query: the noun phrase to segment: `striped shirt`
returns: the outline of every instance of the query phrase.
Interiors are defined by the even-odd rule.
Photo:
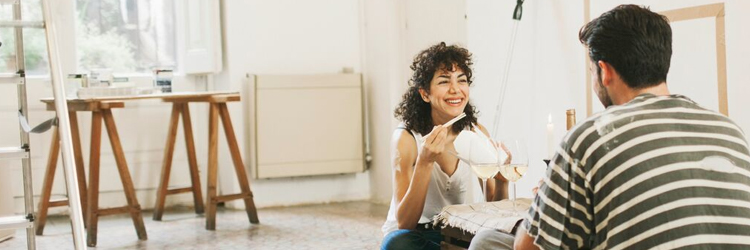
[[[565,137],[548,167],[545,179],[522,225],[534,239],[535,244],[543,249],[669,249],[686,247],[700,249],[750,248],[750,153],[743,131],[728,118],[718,113],[704,109],[686,97],[677,95],[665,96],[644,94],[623,105],[613,106],[577,125]]]

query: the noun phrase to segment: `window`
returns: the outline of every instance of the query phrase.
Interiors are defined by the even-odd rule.
[[[49,71],[45,37],[43,29],[24,29],[23,37],[24,41],[24,56],[26,67],[26,72],[31,75],[35,75],[48,74]],[[15,43],[16,45],[14,28],[0,28],[0,43],[3,43],[0,47],[0,73],[11,73],[17,71]],[[42,21],[42,15],[40,0],[21,0],[22,9],[21,14],[23,21]],[[8,21],[13,20],[13,5],[9,4],[2,4],[0,7],[0,21]]]
[[[156,68],[176,68],[174,0],[76,0],[76,42],[78,69],[82,72],[87,72],[92,69],[103,68],[109,68],[118,73],[149,73]]]
[[[110,68],[117,74],[150,73],[157,68],[176,68],[175,23],[175,0],[75,0],[75,34],[77,72],[88,72],[92,69]],[[49,75],[45,35],[43,29],[24,29],[24,50],[27,73],[31,75]],[[15,56],[14,28],[0,28],[0,73],[8,73],[17,71]],[[42,21],[40,0],[21,0],[23,21]],[[12,5],[4,4],[0,6],[0,20],[5,21],[12,20]]]

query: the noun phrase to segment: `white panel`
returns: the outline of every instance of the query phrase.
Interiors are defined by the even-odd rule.
[[[705,18],[675,22],[671,24],[673,33],[673,52],[670,69],[667,80],[669,89],[671,93],[685,95],[704,107],[711,110],[718,111],[719,105],[717,84],[717,67],[715,18]]]
[[[295,76],[258,76],[256,87],[256,146],[257,178],[264,178],[358,172],[363,170],[363,124],[361,82],[359,74]]]
[[[205,0],[176,1],[177,31],[178,41],[181,53],[181,64],[185,73],[190,74],[215,73],[222,70],[221,29],[220,8],[219,1]]]
[[[11,180],[14,179],[11,175],[12,171],[8,171],[9,169],[8,162],[0,160],[0,190],[3,190],[0,193],[0,217],[14,215],[13,195],[11,191]],[[0,242],[7,238],[11,237],[15,234],[15,230],[0,230]],[[14,178],[17,179],[21,179],[21,175]]]
[[[268,178],[287,177],[293,174],[303,176],[348,173],[362,172],[362,162],[361,158],[356,160],[346,160],[336,161],[314,162],[294,163],[282,164],[276,164],[262,165],[262,178]]]

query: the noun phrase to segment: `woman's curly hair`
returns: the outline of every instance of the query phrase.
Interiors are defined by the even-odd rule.
[[[395,110],[395,117],[403,121],[407,130],[413,130],[423,135],[429,134],[434,126],[431,114],[431,105],[422,99],[418,89],[422,89],[428,93],[430,90],[430,84],[436,71],[441,70],[446,70],[453,71],[454,65],[461,69],[467,77],[470,87],[473,81],[472,76],[472,54],[466,49],[455,45],[447,46],[444,41],[421,52],[415,56],[413,63],[410,67],[413,71],[413,75],[409,81],[409,87],[406,93],[404,94],[401,102]],[[457,133],[477,122],[476,114],[479,112],[468,102],[464,110],[466,117],[453,124],[452,131]]]

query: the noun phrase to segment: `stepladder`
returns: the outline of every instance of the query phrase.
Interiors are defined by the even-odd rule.
[[[37,216],[34,211],[34,196],[32,181],[31,153],[34,148],[30,142],[30,133],[40,133],[49,129],[55,123],[59,124],[63,163],[68,194],[73,234],[73,241],[76,249],[83,249],[83,224],[79,190],[75,188],[78,179],[73,168],[75,164],[73,157],[70,128],[60,66],[55,25],[51,21],[52,13],[49,0],[41,0],[43,21],[29,21],[22,18],[21,0],[0,0],[0,4],[4,5],[8,4],[12,5],[13,20],[7,21],[0,21],[0,28],[12,28],[14,35],[12,41],[14,45],[15,69],[12,73],[0,73],[0,84],[17,84],[18,118],[20,129],[20,138],[18,146],[10,146],[0,145],[0,160],[21,160],[24,208],[23,214],[4,217],[0,217],[0,229],[18,229],[25,228],[27,249],[36,249],[35,226],[34,222]],[[56,117],[34,128],[28,126],[28,118],[27,85],[24,49],[24,31],[31,28],[43,29],[45,33],[51,77],[52,87],[58,109]],[[2,39],[8,39],[0,37],[0,46],[4,46]],[[8,169],[0,169],[0,171],[11,171]]]

